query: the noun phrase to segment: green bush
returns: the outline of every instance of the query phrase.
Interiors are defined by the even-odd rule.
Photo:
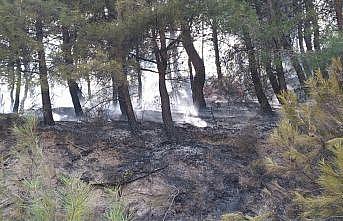
[[[28,169],[20,172],[25,174],[12,174],[8,177],[1,169],[0,183],[0,203],[5,202],[10,202],[6,205],[11,205],[11,209],[16,212],[6,215],[2,204],[0,204],[0,220],[3,219],[7,221],[11,220],[46,221],[60,220],[71,221],[82,221],[89,220],[93,212],[89,205],[90,200],[93,196],[93,189],[90,184],[85,183],[76,177],[68,177],[61,175],[61,185],[52,185],[51,182],[52,177],[44,158],[44,154],[40,144],[41,138],[37,129],[37,120],[33,117],[28,117],[19,125],[14,125],[12,131],[16,138],[17,143],[12,152],[12,157],[17,158],[19,164],[21,164],[20,168],[24,168]],[[115,221],[130,221],[132,217],[128,215],[127,208],[118,195],[116,190],[107,191],[106,197],[111,201],[106,212],[103,217],[104,220]],[[18,177],[26,177],[15,185],[19,193],[15,193],[9,186],[8,181],[16,175]],[[1,168],[3,170],[3,161],[1,160]]]
[[[342,139],[343,135],[343,77],[342,64],[339,59],[334,59],[330,70],[331,74],[329,79],[324,79],[319,71],[307,83],[310,94],[310,99],[307,103],[299,104],[296,99],[296,96],[290,92],[284,92],[281,98],[284,104],[282,108],[283,117],[279,125],[275,130],[270,139],[271,143],[276,147],[276,156],[266,159],[266,167],[270,173],[274,173],[279,177],[285,178],[292,181],[296,185],[290,187],[290,196],[294,198],[294,202],[300,210],[301,217],[306,218],[313,218],[322,220],[334,217],[343,217],[343,179],[342,175],[343,161]]]

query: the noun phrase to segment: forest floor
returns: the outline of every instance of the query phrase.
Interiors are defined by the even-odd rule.
[[[145,122],[141,123],[140,135],[131,135],[125,121],[105,122],[58,122],[52,127],[38,127],[41,134],[41,143],[46,161],[56,174],[65,174],[79,176],[83,180],[93,185],[96,193],[93,198],[92,203],[98,213],[102,213],[106,206],[102,198],[102,187],[121,185],[121,197],[128,205],[136,220],[219,220],[221,215],[230,212],[240,212],[251,215],[283,209],[275,198],[280,187],[264,174],[263,168],[259,166],[259,161],[273,152],[267,141],[268,136],[279,120],[278,112],[272,115],[264,115],[259,113],[256,105],[237,105],[217,108],[203,114],[202,118],[207,122],[207,127],[198,128],[188,124],[178,124],[177,129],[179,139],[177,143],[172,143],[164,136],[162,124],[154,122]],[[16,142],[10,130],[15,118],[13,115],[1,115],[0,121],[0,154],[5,155]],[[17,161],[13,160],[7,164],[7,169],[14,167]],[[95,214],[91,220],[96,220],[99,215]]]

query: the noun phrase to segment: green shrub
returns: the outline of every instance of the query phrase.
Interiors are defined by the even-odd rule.
[[[121,201],[119,195],[119,188],[115,188],[113,189],[109,189],[107,190],[108,194],[109,197],[110,195],[110,205],[105,214],[105,219],[109,221],[127,221],[131,220],[131,217],[129,213],[126,209],[125,205]]]
[[[92,189],[90,185],[83,182],[79,179],[75,178],[70,178],[62,177],[61,179],[63,183],[62,189],[59,193],[62,203],[62,207],[64,208],[66,215],[68,221],[80,221],[85,220],[86,215],[89,211],[88,203],[91,196]]]
[[[41,140],[37,128],[37,119],[33,117],[28,117],[20,124],[16,125],[11,129],[16,138],[16,145],[12,152],[12,157],[17,158],[21,168],[25,168],[26,170],[14,172],[19,174],[12,174],[10,178],[3,172],[3,161],[1,158],[0,195],[0,203],[9,201],[16,212],[14,215],[2,214],[2,204],[0,204],[0,219],[11,220],[46,221],[60,220],[71,221],[82,221],[89,220],[93,212],[89,205],[90,200],[93,196],[93,189],[90,184],[85,183],[76,177],[70,177],[62,176],[60,180],[61,185],[52,185],[50,172],[45,161],[43,151],[40,144]],[[129,221],[131,218],[124,203],[122,203],[118,193],[118,189],[113,190],[107,190],[106,195],[110,202],[108,208],[103,217],[104,220],[115,221]],[[19,194],[15,194],[8,186],[7,181],[14,176],[18,176],[15,178],[26,177],[21,181],[16,183]]]
[[[265,165],[269,172],[292,181],[295,185],[288,188],[290,192],[289,196],[294,197],[294,202],[300,209],[300,213],[303,218],[308,218],[327,219],[327,218],[343,216],[343,179],[342,175],[343,161],[343,153],[341,140],[343,136],[343,77],[342,64],[339,59],[334,59],[332,63],[330,78],[324,80],[319,70],[314,77],[307,82],[308,89],[310,93],[310,99],[307,103],[299,104],[296,100],[295,95],[290,92],[283,93],[281,98],[284,104],[282,108],[283,117],[279,125],[272,135],[270,140],[277,148],[275,152],[277,156],[272,157],[265,160]]]
[[[321,173],[318,179],[318,183],[322,190],[320,195],[316,196],[305,197],[297,192],[296,196],[296,200],[299,204],[303,206],[303,218],[342,218],[343,212],[343,138],[337,138],[328,142],[328,147],[333,155],[332,159],[327,162],[323,160],[320,164]]]

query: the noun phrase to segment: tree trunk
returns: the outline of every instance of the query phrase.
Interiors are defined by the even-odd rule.
[[[281,100],[279,99],[279,95],[281,95],[281,91],[280,88],[276,75],[274,73],[272,66],[272,62],[271,57],[269,52],[266,52],[267,54],[266,58],[264,60],[264,64],[266,72],[267,75],[270,82],[272,86],[272,88],[274,92],[277,97],[278,100],[281,104]]]
[[[168,137],[173,139],[176,138],[174,124],[172,118],[170,104],[170,100],[166,85],[165,79],[167,67],[168,67],[168,55],[165,34],[163,30],[159,31],[161,48],[158,47],[157,41],[156,37],[154,40],[154,44],[155,46],[154,51],[156,59],[158,72],[159,72],[159,90],[161,101],[162,117],[163,121]]]
[[[304,22],[304,36],[305,44],[308,52],[309,51],[313,51],[312,40],[312,33],[311,26],[310,22],[308,18],[306,18]]]
[[[286,91],[287,87],[283,68],[282,59],[282,47],[280,44],[280,39],[279,35],[283,31],[278,28],[277,27],[277,31],[272,37],[269,41],[265,42],[265,47],[270,51],[272,51],[274,58],[274,62],[276,71],[276,75],[275,80],[269,78],[272,84],[274,91],[276,94],[279,101],[280,101],[279,96],[280,95],[282,91]],[[281,9],[281,6],[279,1],[274,1],[270,0],[268,1],[269,7],[269,23],[270,25],[274,25],[274,23],[280,24],[282,19],[280,15],[280,13],[275,13]],[[270,69],[272,69],[271,61],[270,54],[268,54],[267,64],[267,70],[270,68],[268,66],[271,66]],[[260,17],[264,17],[261,14],[260,9],[259,11]],[[274,77],[274,73],[271,73],[273,76]],[[274,87],[273,84],[275,85]]]
[[[119,102],[123,108],[124,113],[127,118],[128,122],[130,127],[133,132],[137,131],[138,127],[134,111],[132,105],[130,96],[129,92],[128,83],[125,77],[123,82],[120,82],[118,88],[118,96]]]
[[[91,82],[89,73],[88,72],[85,76],[85,79],[87,83],[87,91],[88,99],[91,99],[92,95],[91,86]]]
[[[10,74],[10,95],[11,109],[13,109],[14,103],[14,97],[15,81],[15,77],[14,62],[9,62],[8,66]]]
[[[15,81],[16,86],[15,95],[15,99],[13,107],[13,111],[14,113],[18,113],[19,107],[20,98],[21,84],[21,74],[22,76],[21,69],[21,64],[19,60],[17,62],[16,79],[16,83]]]
[[[139,67],[138,74],[138,97],[140,106],[142,106],[143,97],[142,93],[143,93],[142,89],[143,91],[142,78],[142,72],[140,68]]]
[[[43,24],[41,19],[38,15],[36,22],[35,23],[36,33],[36,37],[39,44],[38,52],[39,70],[41,93],[42,100],[43,112],[44,123],[47,125],[53,125],[55,124],[52,113],[51,101],[50,96],[48,79],[48,75],[45,57],[45,54],[43,42]]]
[[[300,21],[297,26],[298,36],[298,41],[299,49],[302,54],[306,53],[305,52],[303,41],[304,41],[303,28],[303,23],[304,22]]]
[[[270,112],[273,110],[272,109],[266,96],[263,90],[263,89],[259,73],[258,72],[258,63],[257,65],[255,50],[250,37],[248,33],[244,30],[244,41],[247,51],[248,55],[249,67],[251,75],[252,80],[254,85],[256,95],[260,104],[261,108],[263,112]]]
[[[201,110],[206,109],[206,102],[204,96],[203,90],[205,82],[205,68],[203,60],[201,58],[195,48],[192,39],[190,29],[188,28],[183,27],[182,35],[183,45],[194,67],[195,71],[195,75],[193,81],[192,93],[193,97],[193,102],[197,110]]]
[[[217,76],[220,81],[223,77],[222,71],[221,68],[220,56],[219,45],[218,34],[218,30],[216,22],[214,20],[212,27],[212,39],[214,47],[215,56],[215,60],[217,75]]]
[[[68,86],[74,108],[76,116],[76,117],[80,117],[83,116],[83,111],[80,103],[79,96],[80,89],[78,85],[73,79],[69,79],[67,83],[68,83]]]
[[[159,73],[159,89],[161,101],[162,117],[165,128],[167,132],[168,137],[174,138],[175,136],[175,131],[171,113],[170,105],[170,101],[168,92],[166,86],[165,78],[165,74],[161,73]]]
[[[314,48],[316,51],[320,51],[320,33],[318,21],[318,16],[314,5],[313,0],[305,0],[305,6],[306,10],[307,18],[306,18],[308,22],[311,22],[313,31],[313,44]]]
[[[116,81],[118,88],[118,98],[122,113],[127,119],[130,127],[133,132],[137,131],[138,127],[135,114],[133,108],[130,96],[127,78],[125,71],[124,62],[124,56],[121,48],[117,48],[116,51],[115,55],[117,60],[121,66],[120,70],[116,73],[115,77],[116,77],[115,81]]]
[[[76,117],[81,117],[83,114],[83,112],[78,94],[80,90],[78,85],[74,79],[73,80],[71,72],[73,68],[73,60],[71,52],[72,42],[71,36],[70,35],[70,31],[68,27],[63,26],[62,29],[62,34],[63,40],[62,49],[64,56],[64,61],[67,66],[68,73],[67,74],[67,81],[69,90],[72,100]]]
[[[117,71],[117,73],[112,74],[112,79],[113,83],[117,83],[118,91],[118,98],[121,110],[123,115],[127,118],[130,128],[132,132],[136,133],[138,129],[138,126],[135,114],[133,108],[130,96],[129,89],[129,82],[128,84],[124,63],[124,59],[126,58],[123,42],[113,42],[109,42],[110,52],[111,50],[110,58],[114,58],[120,65],[120,70]],[[122,13],[119,6],[116,9],[116,5],[111,3],[112,1],[105,0],[105,4],[107,9],[108,9],[107,13],[108,21],[112,20],[116,18],[120,21],[122,20]]]
[[[285,78],[283,66],[282,59],[279,53],[276,53],[275,62],[277,76],[281,92],[282,91],[287,91],[287,86]]]
[[[20,103],[20,109],[22,112],[25,108],[25,102],[27,98],[28,94],[28,92],[30,85],[30,77],[28,71],[29,71],[28,64],[27,66],[24,62],[24,69],[25,67],[24,74],[25,83],[24,88],[24,92],[23,97]]]
[[[287,86],[286,82],[285,77],[282,60],[282,45],[281,47],[280,42],[279,38],[278,38],[274,40],[275,44],[274,57],[274,61],[276,69],[277,77],[279,85],[281,91],[287,91]]]
[[[191,89],[192,92],[193,90],[193,82],[194,78],[193,73],[193,68],[192,63],[190,58],[188,58],[188,62],[189,74]]]
[[[334,5],[336,16],[337,23],[338,29],[338,30],[342,31],[343,29],[343,14],[342,10],[343,6],[343,1],[341,0],[335,0],[335,5]]]
[[[136,51],[136,61],[138,66],[137,71],[137,76],[138,80],[137,78],[138,84],[138,101],[140,106],[142,106],[142,98],[143,100],[142,93],[143,86],[142,83],[142,74],[141,65],[139,61],[139,48],[137,44]]]
[[[111,76],[112,86],[112,97],[113,105],[116,106],[119,100],[118,99],[118,84],[116,79],[116,75],[114,72]],[[122,107],[121,107],[121,111],[123,115],[125,115],[125,111],[123,109],[122,111]]]
[[[179,71],[178,58],[178,43],[174,43],[176,44],[171,48],[168,50],[171,50],[170,55],[170,57],[168,54],[168,61],[169,59],[167,70],[168,74],[167,75],[169,79],[171,86],[172,89],[170,97],[174,100],[176,104],[178,103],[179,95],[179,83],[178,78],[179,80],[181,76]],[[170,39],[168,42],[168,44],[174,41],[176,41],[177,37],[177,35],[172,26],[170,32],[169,30],[170,35]]]
[[[291,45],[291,44],[286,36],[283,36],[282,43],[284,48],[289,52],[289,57],[290,55],[291,62],[297,74],[298,79],[300,84],[303,89],[306,89],[305,86],[306,77],[302,68],[297,58],[298,57],[295,57],[293,49]]]

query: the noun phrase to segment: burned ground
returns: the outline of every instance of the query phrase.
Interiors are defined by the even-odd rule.
[[[225,213],[238,211],[250,215],[258,214],[280,208],[268,194],[277,188],[269,181],[262,168],[256,163],[267,155],[266,140],[267,136],[276,125],[278,119],[277,115],[261,115],[252,107],[231,108],[214,110],[204,118],[208,123],[208,127],[199,128],[189,125],[178,125],[177,130],[179,139],[176,143],[169,142],[164,135],[162,125],[158,123],[148,122],[141,123],[141,129],[139,134],[131,134],[125,122],[118,121],[112,122],[58,122],[54,127],[40,127],[41,142],[46,160],[54,170],[56,175],[63,174],[79,176],[83,180],[93,185],[96,193],[93,200],[93,205],[100,214],[106,208],[101,193],[102,187],[121,186],[121,198],[127,203],[136,220],[218,220],[221,215]],[[16,142],[9,129],[15,120],[13,115],[3,115],[0,122],[1,150],[2,155],[6,155]]]

